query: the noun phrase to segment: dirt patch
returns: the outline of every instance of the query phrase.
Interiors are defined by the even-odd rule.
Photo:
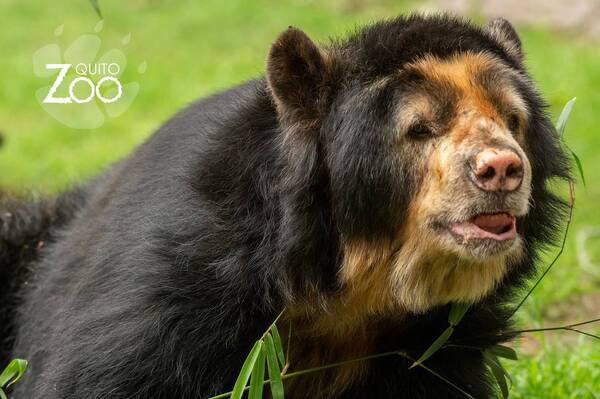
[[[565,301],[551,305],[546,308],[543,316],[547,322],[560,323],[569,323],[581,321],[587,319],[600,317],[600,292],[592,292],[586,294],[574,296]]]
[[[544,323],[543,327],[549,327],[562,326],[570,324],[582,322],[588,320],[600,318],[600,292],[594,292],[585,294],[574,296],[565,301],[548,306],[543,315]],[[558,330],[560,331],[549,331],[544,333],[546,342],[568,346],[575,346],[581,335],[572,331]],[[542,343],[540,339],[537,335],[526,333],[519,338],[519,351],[525,354],[531,355],[535,354],[542,349]],[[600,328],[600,323],[593,323],[593,324],[577,327],[577,329],[583,331],[594,334],[598,332]],[[529,326],[525,328],[538,328]]]
[[[568,1],[560,0],[432,0],[427,8],[441,9],[464,15],[481,15],[488,18],[503,17],[517,24],[523,24],[536,25],[541,24],[555,28],[583,34],[591,38],[600,39],[600,2],[596,0],[572,0]]]

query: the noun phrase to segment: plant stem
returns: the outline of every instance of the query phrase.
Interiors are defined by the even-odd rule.
[[[514,315],[520,308],[539,284],[544,278],[554,265],[562,254],[564,250],[570,225],[572,220],[573,211],[575,199],[575,194],[573,182],[569,179],[570,201],[569,212],[564,234],[561,246],[559,251],[553,260],[539,278],[533,286],[513,310],[508,318],[512,318]]]
[[[292,323],[290,318],[289,322],[288,337],[287,342],[286,355],[285,357],[286,363],[282,371],[282,375],[286,373],[290,365],[290,351],[291,343],[292,327]]]
[[[567,330],[576,332],[583,335],[600,340],[600,336],[580,330],[572,328],[567,328]]]
[[[482,351],[482,348],[477,347],[473,346],[466,345],[452,344],[446,344],[441,348],[454,348],[467,349],[479,351]]]
[[[406,357],[407,355],[402,352],[392,351],[357,358],[351,359],[330,364],[309,369],[302,370],[290,373],[281,378],[291,378],[311,373],[316,372],[349,364],[378,358],[390,356],[394,355],[398,355]]]
[[[302,370],[283,375],[282,376],[282,380],[293,378],[304,375],[329,369],[338,367],[344,365],[363,361],[392,356],[400,356],[414,362],[414,359],[404,352],[396,351],[392,351],[351,359],[330,364],[309,369]],[[428,367],[422,364],[417,364],[424,369],[465,395],[466,398],[474,399],[473,396],[468,393],[444,377]],[[208,399],[221,399],[229,397],[232,392],[228,392],[211,397]],[[270,384],[270,379],[263,381],[263,385]],[[248,390],[250,386],[245,386],[244,391]]]
[[[465,391],[436,372],[423,364],[418,365],[431,373],[457,390],[467,397],[467,398],[474,399],[474,397]]]
[[[563,326],[547,327],[541,328],[529,329],[509,331],[508,333],[514,333],[518,334],[534,332],[556,331],[557,330],[569,330],[578,332],[582,332],[573,328],[575,327],[600,322],[600,318],[596,318],[598,319],[594,319],[582,322],[567,325]],[[592,335],[587,333],[586,333],[586,335]]]
[[[585,321],[562,326],[558,326],[537,328],[517,330],[503,331],[500,335],[509,334],[513,334],[517,335],[527,333],[539,332],[556,331],[562,330],[565,331],[571,331],[579,333],[594,338],[600,339],[600,337],[595,335],[575,328],[581,326],[590,324],[600,322],[600,318]],[[491,334],[487,334],[477,335],[469,338],[478,338],[480,337],[495,336],[499,334],[493,333]],[[468,348],[464,345],[460,345],[450,344],[445,346],[461,347]]]
[[[260,338],[259,340],[261,340],[265,338],[267,334],[269,334],[271,330],[276,324],[281,317],[285,311],[285,307],[278,315],[275,319],[269,326]]]

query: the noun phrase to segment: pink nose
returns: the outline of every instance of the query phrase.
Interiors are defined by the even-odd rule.
[[[520,185],[522,181],[524,172],[521,158],[514,151],[506,149],[487,148],[476,155],[471,164],[474,183],[481,188],[487,191],[501,191],[510,192],[516,190]]]

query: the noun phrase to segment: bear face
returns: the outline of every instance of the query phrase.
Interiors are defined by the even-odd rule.
[[[387,207],[396,225],[387,226],[388,233],[374,242],[363,236],[364,242],[348,240],[346,249],[355,259],[349,258],[341,272],[345,281],[364,278],[364,264],[370,255],[360,254],[387,239],[388,281],[399,304],[412,311],[423,312],[434,306],[454,301],[474,302],[482,298],[502,279],[510,265],[521,257],[522,241],[516,230],[516,218],[527,215],[531,192],[531,169],[520,124],[527,120],[527,107],[512,82],[519,77],[507,66],[486,53],[464,53],[445,60],[428,56],[407,65],[394,76],[384,78],[365,88],[355,100],[354,112],[362,107],[366,113],[375,106],[367,98],[392,90],[387,120],[379,130],[364,129],[363,134],[387,136],[377,151],[385,154],[387,166],[386,185],[412,191],[405,201],[391,199]],[[353,174],[352,161],[337,160],[329,166],[346,165],[341,173]],[[332,147],[351,141],[340,127]],[[368,183],[369,176],[353,176]],[[379,182],[373,182],[373,190],[378,190]]]
[[[359,298],[368,314],[402,310],[419,313],[453,301],[475,303],[491,293],[524,258],[527,219],[535,192],[542,192],[546,175],[560,174],[562,160],[558,157],[554,165],[533,168],[544,156],[535,147],[555,146],[552,128],[543,114],[543,106],[521,63],[520,41],[508,22],[497,19],[484,28],[461,33],[456,47],[440,45],[435,35],[446,29],[443,18],[428,20],[429,26],[418,26],[419,18],[394,39],[393,32],[377,32],[377,26],[343,43],[319,49],[302,31],[291,28],[274,43],[268,59],[267,81],[284,130],[282,146],[289,162],[304,182],[310,181],[310,170],[319,164],[332,221],[339,241],[341,261],[337,271],[338,285],[351,297]],[[406,42],[411,34],[422,42]],[[431,38],[426,37],[429,30],[435,31]]]
[[[508,270],[522,255],[522,240],[516,229],[517,219],[527,214],[531,197],[531,168],[520,123],[527,120],[527,109],[512,82],[517,78],[506,66],[484,53],[467,54],[444,60],[428,57],[408,66],[406,72],[418,75],[413,80],[425,79],[426,83],[412,90],[398,118],[399,134],[403,136],[403,145],[411,155],[419,188],[409,202],[407,216],[400,237],[402,247],[395,256],[393,278],[396,294],[407,307],[414,311],[425,311],[431,306],[456,301],[471,303],[480,300],[496,286]]]

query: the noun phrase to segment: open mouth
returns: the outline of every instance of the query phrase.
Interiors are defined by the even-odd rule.
[[[454,223],[450,226],[450,230],[455,234],[459,236],[466,241],[481,239],[489,239],[500,242],[507,241],[515,238],[516,234],[516,219],[514,215],[503,212],[499,213],[479,214],[466,221]]]

